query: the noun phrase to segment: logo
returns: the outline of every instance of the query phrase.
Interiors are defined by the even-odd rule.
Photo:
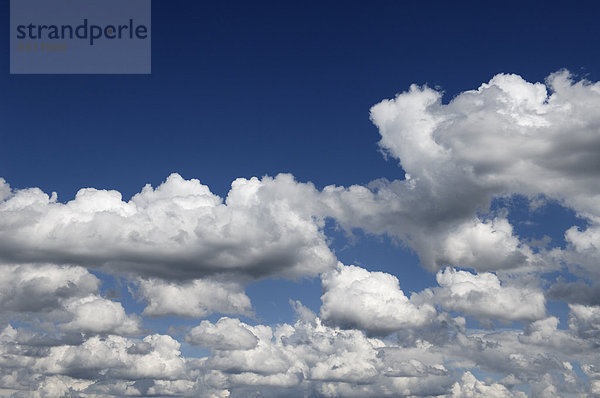
[[[149,74],[151,70],[151,7],[150,0],[11,0],[11,28],[10,33],[11,53],[10,74],[107,74],[111,73],[130,74]]]

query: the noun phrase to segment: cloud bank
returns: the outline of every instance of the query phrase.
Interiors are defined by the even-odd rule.
[[[167,279],[201,278],[212,275],[226,273],[241,279],[257,278],[276,274],[292,277],[314,275],[335,265],[335,258],[327,245],[321,229],[323,221],[313,217],[298,206],[305,191],[311,192],[315,188],[310,184],[298,184],[288,175],[281,175],[274,179],[270,177],[235,180],[225,201],[214,194],[197,180],[185,180],[177,174],[173,174],[155,190],[148,185],[126,203],[119,192],[88,188],[80,190],[74,199],[64,204],[57,202],[56,195],[49,196],[37,188],[21,190],[8,194],[10,188],[3,179],[0,183],[5,196],[0,206],[0,244],[2,260],[7,263],[36,262],[40,261],[83,265],[112,272]]]

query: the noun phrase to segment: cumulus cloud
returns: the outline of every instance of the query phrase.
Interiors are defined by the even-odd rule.
[[[29,314],[29,318],[35,317],[59,326],[63,330],[69,332],[93,333],[140,334],[141,319],[135,315],[127,315],[121,303],[111,301],[100,296],[99,291],[100,281],[83,267],[28,264],[21,265],[0,266],[0,312],[10,314],[16,318]]]
[[[26,338],[27,331],[9,326],[0,331],[0,390],[4,395],[18,397],[103,396],[151,395],[154,390],[157,394],[176,395],[184,392],[188,394],[194,390],[193,372],[188,369],[188,361],[181,356],[179,343],[169,336],[161,335],[150,335],[140,340],[115,335],[99,336],[91,336],[79,342],[57,341],[50,345],[37,339]]]
[[[437,272],[436,279],[441,288],[434,289],[433,300],[446,309],[460,312],[482,318],[490,318],[508,321],[518,320],[525,321],[531,321],[543,318],[546,314],[544,293],[538,289],[526,286],[504,286],[496,274],[490,273],[473,274],[466,271],[460,271],[450,268]]]
[[[74,263],[124,273],[170,279],[197,278],[223,273],[235,274],[237,278],[256,278],[275,274],[291,277],[314,275],[335,265],[335,258],[327,246],[322,230],[323,222],[305,210],[301,198],[311,196],[316,191],[312,185],[296,183],[290,175],[236,180],[224,202],[196,179],[186,180],[174,173],[155,189],[148,185],[126,203],[119,192],[87,188],[79,191],[74,200],[63,204],[36,188],[15,191],[0,203],[0,254],[5,262],[31,262]]]
[[[301,306],[296,305],[300,317],[294,325],[283,325],[273,328],[261,325],[253,326],[228,319],[233,331],[233,342],[221,345],[218,338],[225,323],[222,319],[216,324],[206,321],[194,332],[210,335],[202,344],[207,346],[213,340],[217,349],[201,366],[211,370],[203,381],[213,388],[220,387],[232,392],[260,391],[266,394],[300,396],[426,396],[484,397],[488,396],[511,397],[525,397],[525,393],[515,386],[529,384],[541,392],[553,392],[559,396],[585,393],[587,387],[576,375],[571,361],[596,364],[597,358],[591,346],[581,347],[582,339],[573,330],[558,330],[557,319],[552,317],[533,322],[524,331],[508,330],[497,332],[467,331],[459,319],[455,324],[452,319],[440,317],[425,328],[435,328],[447,338],[440,340],[433,334],[416,330],[415,339],[401,341],[375,339],[355,330],[346,330],[325,325],[320,318]],[[455,369],[474,368],[504,377],[495,382],[480,381],[469,371],[456,373]],[[258,339],[245,347],[238,343],[240,336],[250,337],[248,330]],[[587,372],[594,375],[593,365],[586,365]]]
[[[406,173],[406,179],[401,181],[375,181],[368,187],[326,187],[323,192],[323,202],[342,226],[348,230],[359,227],[376,234],[386,233],[401,239],[416,251],[425,267],[435,272],[448,265],[471,267],[479,271],[540,268],[555,269],[558,265],[551,259],[534,255],[525,242],[519,240],[507,220],[502,218],[479,218],[488,212],[493,199],[518,194],[537,202],[540,196],[556,200],[590,222],[590,227],[582,231],[571,229],[567,236],[573,251],[582,252],[589,258],[598,254],[589,242],[594,242],[600,209],[600,184],[596,177],[600,169],[598,158],[600,139],[597,128],[600,116],[596,110],[600,104],[600,84],[584,81],[574,82],[568,72],[563,71],[549,76],[546,83],[529,83],[517,75],[499,74],[476,89],[457,94],[448,104],[442,103],[442,93],[427,87],[411,86],[409,91],[398,94],[394,99],[382,101],[371,109],[371,117],[381,136],[380,146],[390,156],[397,159]],[[561,252],[562,260],[571,260]],[[588,269],[594,270],[591,259]]]
[[[0,200],[4,200],[6,198],[10,196],[11,192],[10,186],[9,185],[6,181],[5,179],[0,177]]]
[[[499,74],[477,89],[461,93],[447,104],[441,103],[441,93],[426,87],[412,86],[409,92],[399,94],[396,99],[382,102],[372,108],[371,115],[382,136],[380,144],[390,155],[399,159],[403,168],[415,178],[434,184],[442,184],[440,166],[451,166],[449,172],[454,174],[466,184],[470,183],[482,188],[491,188],[499,194],[519,192],[536,195],[540,193],[566,200],[581,212],[598,210],[597,206],[587,202],[586,197],[598,194],[598,183],[594,176],[600,169],[596,154],[597,146],[600,141],[596,128],[600,116],[594,110],[600,102],[600,85],[584,81],[573,82],[569,73],[564,71],[548,76],[547,85],[527,82],[518,75]]]
[[[97,333],[111,333],[129,335],[141,333],[141,320],[138,316],[126,314],[123,306],[119,303],[95,296],[89,296],[84,298],[79,299],[68,302],[65,306],[66,310],[73,313],[73,319],[62,326],[63,330]]]
[[[64,299],[75,298],[81,298],[98,293],[100,282],[96,277],[88,272],[85,268],[68,266],[57,266],[45,264],[38,265],[25,264],[21,265],[0,266],[0,312],[36,312],[49,311],[63,307]]]
[[[569,327],[577,333],[581,337],[600,346],[600,306],[588,306],[577,304],[569,305],[570,312],[569,323]]]
[[[560,397],[594,391],[598,362],[594,348],[579,346],[583,340],[575,330],[558,330],[556,317],[533,322],[525,331],[507,330],[497,332],[467,331],[458,319],[454,324],[450,318],[439,317],[426,328],[437,328],[447,339],[430,338],[433,334],[417,332],[414,340],[377,339],[357,330],[347,330],[325,325],[320,318],[299,303],[294,303],[299,319],[292,325],[249,325],[237,319],[223,318],[214,323],[205,320],[187,332],[186,341],[211,349],[211,354],[204,358],[183,358],[179,343],[169,336],[152,335],[139,339],[110,335],[89,337],[78,343],[66,344],[58,342],[32,356],[33,340],[20,337],[23,331],[9,326],[0,332],[0,386],[25,392],[34,382],[37,391],[48,391],[40,396],[66,392],[81,396],[108,395],[146,395],[241,396],[258,393],[267,396],[446,396],[467,397],[492,396],[521,397],[525,396],[517,386],[529,383],[535,391],[553,392]],[[457,370],[475,368],[505,377],[495,382],[484,382],[476,379],[471,373]],[[594,382],[588,387],[576,376],[571,361],[577,361]],[[570,344],[562,344],[560,339],[571,339]]]
[[[165,379],[176,379],[184,373],[185,363],[179,352],[180,344],[169,336],[161,335],[153,335],[145,337],[142,341],[137,343],[124,337],[111,335],[104,338],[92,337],[79,346],[70,346],[64,345],[51,347],[49,354],[35,363],[34,369],[49,374],[61,374],[79,378],[96,377],[100,374],[110,373],[113,378],[142,379],[146,378]]]
[[[379,272],[370,272],[365,269],[354,266],[346,266],[340,263],[336,269],[321,276],[324,293],[321,298],[322,302],[320,317],[324,320],[341,327],[361,329],[376,335],[384,335],[403,328],[418,327],[429,323],[437,313],[431,304],[416,305],[408,298],[400,288],[398,279],[390,274]]]
[[[513,229],[506,218],[496,218],[492,220],[484,221],[477,219],[462,224],[451,230],[442,245],[442,256],[436,259],[437,264],[459,264],[464,267],[476,268],[480,270],[508,269],[517,267],[524,268],[528,265],[536,262],[535,256],[528,246],[520,243],[519,238],[513,235]]]
[[[210,313],[215,312],[234,314],[250,314],[251,306],[250,300],[243,291],[239,284],[231,282],[221,282],[213,280],[195,280],[187,282],[175,282],[156,279],[139,280],[137,294],[145,300],[147,305],[143,311],[143,315],[154,316],[175,315],[189,317],[203,317]]]
[[[474,377],[472,373],[467,371],[461,378],[460,382],[456,382],[452,388],[452,397],[461,398],[481,398],[485,397],[496,398],[521,397],[523,398],[527,396],[522,392],[518,392],[514,393],[510,391],[504,386],[498,383],[493,383],[489,385],[480,381]]]
[[[565,240],[568,244],[568,250],[562,251],[555,251],[554,255],[558,256],[561,260],[569,264],[585,270],[587,276],[596,281],[600,274],[597,265],[597,260],[600,255],[600,218],[596,215],[590,219],[589,226],[583,230],[577,227],[571,227],[565,233]],[[593,301],[598,301],[597,297],[589,297]]]
[[[206,320],[201,322],[199,326],[192,328],[186,337],[186,341],[194,345],[212,348],[222,350],[251,349],[257,346],[258,339],[247,326],[238,320],[224,317],[214,324]]]
[[[261,325],[251,326],[232,319],[222,319],[215,324],[205,321],[191,331],[188,340],[195,341],[198,337],[203,345],[214,343],[217,350],[201,366],[212,370],[204,381],[213,388],[221,387],[237,391],[254,391],[247,386],[253,386],[263,392],[265,387],[271,387],[287,396],[338,396],[425,395],[442,392],[452,384],[440,356],[424,354],[418,349],[401,352],[390,347],[382,340],[368,337],[358,330],[345,330],[324,325],[321,319],[300,304],[294,303],[300,319],[293,325],[284,324],[273,328]],[[220,339],[226,325],[231,327],[231,335],[222,343]],[[396,368],[404,370],[391,373]]]

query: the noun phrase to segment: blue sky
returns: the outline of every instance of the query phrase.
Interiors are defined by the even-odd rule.
[[[500,6],[485,6],[476,1],[460,5],[437,1],[419,6],[385,1],[371,5],[361,2],[294,4],[275,2],[259,4],[178,2],[176,6],[164,1],[153,2],[152,76],[11,76],[3,69],[3,100],[5,135],[0,165],[7,180],[20,187],[39,186],[67,200],[82,186],[118,189],[128,197],[148,181],[156,185],[173,171],[202,180],[218,193],[225,194],[232,179],[291,171],[298,179],[322,185],[364,183],[380,177],[401,178],[395,161],[385,162],[377,151],[378,134],[368,117],[369,107],[385,98],[390,98],[414,83],[441,87],[447,100],[462,91],[475,88],[497,73],[517,73],[529,81],[541,81],[550,73],[564,68],[595,81],[600,57],[589,45],[599,30],[589,6],[562,7],[536,4],[505,3]],[[31,163],[25,153],[37,160]],[[6,22],[8,9],[3,7]]]
[[[0,66],[2,124],[0,165],[0,266],[5,282],[0,282],[0,353],[11,351],[11,361],[0,362],[0,396],[58,396],[62,394],[185,396],[388,396],[593,396],[600,393],[600,364],[597,360],[600,314],[597,264],[600,247],[600,163],[600,84],[598,7],[592,3],[506,2],[491,5],[483,2],[206,2],[153,0],[152,5],[152,75],[10,75],[8,59]],[[56,336],[38,360],[27,354],[52,334]],[[104,346],[119,359],[95,362]],[[0,10],[8,29],[8,1]],[[329,335],[331,348],[321,346],[320,337]]]

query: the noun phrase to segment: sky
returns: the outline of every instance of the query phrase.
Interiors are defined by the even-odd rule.
[[[10,75],[8,55],[0,70],[0,397],[192,396],[201,397],[600,397],[600,67],[598,6],[591,2],[414,2],[212,2],[152,0],[152,73],[148,75]],[[0,20],[9,29],[9,6],[3,1]],[[9,55],[9,41],[0,43]]]

